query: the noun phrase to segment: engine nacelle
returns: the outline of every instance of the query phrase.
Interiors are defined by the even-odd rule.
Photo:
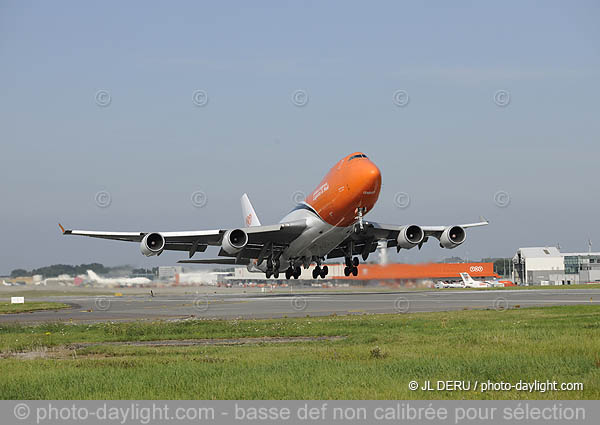
[[[149,257],[150,256],[160,255],[165,247],[165,240],[163,236],[159,233],[149,233],[145,235],[140,244],[142,254]]]
[[[229,254],[236,254],[244,248],[248,242],[248,236],[246,232],[241,229],[232,229],[234,230],[229,230],[224,234],[222,242],[222,249]]]
[[[440,246],[444,248],[451,249],[456,247],[460,245],[465,241],[466,237],[466,233],[463,227],[459,226],[450,226],[445,229],[442,234],[440,238]]]
[[[410,225],[404,227],[399,233],[397,239],[397,245],[399,248],[410,249],[419,244],[423,242],[425,235],[423,230],[420,226],[416,225]]]

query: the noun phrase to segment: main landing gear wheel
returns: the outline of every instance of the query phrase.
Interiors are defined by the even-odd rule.
[[[344,275],[346,276],[350,276],[351,273],[353,276],[357,276],[358,274],[358,267],[354,266],[346,266],[344,269]]]
[[[301,273],[301,270],[299,266],[295,268],[294,271],[293,275],[294,279],[298,279]]]
[[[321,272],[320,274],[321,278],[325,278],[327,276],[328,272],[328,266],[326,265],[321,268]]]
[[[312,271],[312,275],[313,279],[317,279],[321,274],[322,273],[321,270],[320,266],[317,265]]]
[[[357,267],[359,265],[359,261],[358,257],[354,257],[352,261],[352,265],[355,267]]]
[[[273,273],[273,277],[277,279],[279,276],[279,271],[277,268]]]
[[[271,277],[272,273],[273,272],[269,269],[267,269],[265,273],[267,279],[269,279]]]
[[[286,269],[285,274],[287,280],[288,278],[288,280],[292,277],[293,273],[293,271],[291,267],[287,268],[289,269]]]

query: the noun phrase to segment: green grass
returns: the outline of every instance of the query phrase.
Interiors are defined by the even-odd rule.
[[[115,291],[89,290],[85,289],[81,290],[70,288],[65,290],[53,289],[34,289],[12,290],[4,291],[0,289],[0,299],[10,299],[10,297],[15,297],[35,298],[57,296],[79,296],[114,295],[115,292],[119,292],[119,290]]]
[[[51,302],[27,302],[23,304],[0,303],[0,314],[19,313],[36,311],[43,310],[53,310],[71,307],[68,305],[63,303]]]
[[[0,360],[0,399],[358,399],[487,398],[512,399],[600,399],[600,309],[596,306],[567,306],[496,311],[462,311],[426,313],[258,320],[204,320],[180,322],[156,322],[106,323],[90,325],[47,324],[37,326],[0,324],[0,350],[6,358]],[[582,382],[585,390],[570,392],[433,392],[409,391],[408,382],[446,380],[485,381],[489,380],[506,382],[555,380],[559,382]],[[205,338],[236,338],[268,336],[335,336],[346,336],[341,340],[231,346],[175,346],[167,347],[108,345],[102,342]],[[53,356],[24,359],[10,353],[31,350],[46,351]],[[76,342],[96,342],[100,344],[76,350],[67,345]]]

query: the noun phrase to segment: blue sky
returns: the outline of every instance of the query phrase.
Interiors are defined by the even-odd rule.
[[[358,149],[368,154],[382,170],[383,186],[379,202],[367,218],[386,223],[450,224],[474,221],[484,214],[493,224],[469,233],[467,243],[453,251],[442,250],[433,242],[421,251],[401,252],[397,259],[410,262],[434,260],[453,255],[474,258],[512,255],[518,247],[560,244],[563,250],[586,250],[588,237],[600,244],[598,183],[600,71],[600,7],[597,2],[401,2],[196,2],[155,5],[145,2],[0,2],[0,7],[0,228],[1,240],[0,273],[58,263],[97,262],[143,266],[174,263],[182,255],[167,253],[159,258],[144,259],[135,244],[60,237],[57,221],[74,228],[145,231],[231,227],[242,224],[238,197],[247,191],[263,223],[275,222],[291,208],[294,191],[310,192],[337,159]],[[196,209],[189,198],[195,190],[206,193],[206,206]],[[291,95],[298,89],[308,93],[308,104],[295,107]],[[393,203],[397,192],[410,194],[410,205],[402,210]],[[510,204],[500,209],[493,200],[498,190],[510,194]],[[110,206],[100,209],[94,199],[100,190],[110,193]],[[396,90],[405,90],[410,102],[402,108],[393,104]],[[209,101],[203,108],[193,104],[193,92],[203,89]],[[499,89],[510,93],[510,103],[502,107],[493,102]],[[94,96],[101,89],[110,94],[110,105],[99,107]]]

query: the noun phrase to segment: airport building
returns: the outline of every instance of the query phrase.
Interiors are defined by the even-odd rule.
[[[519,248],[513,258],[513,281],[520,285],[563,285],[600,282],[600,252],[566,253],[561,253],[557,247],[530,247],[528,248]]]
[[[158,276],[159,280],[166,281],[170,281],[175,279],[177,274],[181,273],[182,271],[182,267],[180,266],[159,266],[158,271]]]

